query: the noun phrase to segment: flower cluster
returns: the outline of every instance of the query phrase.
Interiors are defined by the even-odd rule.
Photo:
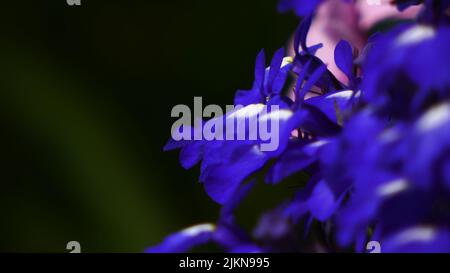
[[[170,139],[164,150],[181,149],[180,159],[183,167],[188,169],[200,163],[200,180],[209,196],[223,207],[217,223],[198,225],[169,236],[160,244],[149,248],[147,252],[184,252],[202,244],[213,243],[230,252],[351,251],[364,252],[368,241],[379,241],[383,252],[450,252],[450,53],[448,49],[450,45],[450,1],[420,0],[407,1],[397,0],[391,2],[401,11],[418,4],[423,8],[416,19],[396,25],[385,31],[372,35],[361,50],[342,39],[335,47],[333,61],[347,81],[340,80],[328,68],[328,64],[315,55],[323,44],[309,45],[307,39],[318,8],[328,1],[280,0],[279,11],[294,11],[301,19],[293,44],[294,56],[288,57],[283,48],[276,52],[267,67],[265,51],[261,51],[256,60],[253,88],[236,92],[234,103],[243,107],[218,118],[249,119],[242,112],[268,110],[259,119],[275,119],[279,124],[279,147],[273,151],[261,151],[258,145],[262,140],[235,141],[223,140],[193,140],[177,141]],[[235,216],[236,210],[258,181],[254,175],[262,175],[268,188],[283,183],[288,177],[301,172],[308,176],[308,182],[283,203],[264,214],[252,233],[240,227]],[[315,232],[316,241],[307,240]],[[208,121],[204,121],[200,126],[208,126]],[[270,110],[273,105],[278,106],[276,110]],[[351,6],[352,1],[342,1]]]

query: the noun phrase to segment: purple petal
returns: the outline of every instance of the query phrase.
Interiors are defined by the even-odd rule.
[[[262,168],[269,158],[266,154],[262,153],[253,145],[243,144],[243,145],[238,142],[229,143],[232,146],[226,145],[223,149],[233,149],[232,156],[221,163],[207,167],[203,172],[201,178],[205,185],[205,189],[208,195],[215,201],[220,204],[224,204],[230,200],[230,199],[245,179],[252,174]]]
[[[272,84],[272,94],[280,94],[283,89],[286,83],[286,81],[293,66],[293,64],[287,64],[281,68],[277,76],[274,80]]]
[[[354,77],[353,74],[353,57],[352,48],[350,44],[346,41],[345,40],[341,40],[336,46],[334,54],[335,62],[338,68],[347,76],[350,81],[352,81]]]
[[[272,90],[272,85],[274,81],[280,70],[281,65],[283,61],[283,59],[285,55],[284,48],[281,48],[277,50],[272,59],[269,71],[268,84],[268,88],[267,92],[273,91]],[[265,94],[269,96],[270,93]]]
[[[263,48],[258,55],[256,59],[255,69],[254,73],[255,79],[255,83],[256,87],[262,90],[264,85],[265,79],[266,62],[265,57],[265,52]]]
[[[323,221],[327,220],[335,211],[339,204],[338,203],[332,191],[326,182],[322,180],[317,184],[312,193],[308,201],[308,207],[312,215],[318,219],[318,220]]]
[[[246,106],[252,104],[262,103],[264,101],[264,97],[261,93],[261,90],[255,86],[250,90],[238,90],[235,95],[234,100],[234,105],[239,105]]]
[[[183,168],[188,169],[192,168],[193,167],[199,163],[202,158],[203,152],[202,150],[204,142],[202,141],[193,141],[183,147],[180,153],[180,162]]]
[[[344,91],[329,93],[319,96],[314,97],[307,100],[304,102],[315,107],[323,113],[332,121],[337,124],[339,123],[339,120],[346,112],[351,110],[352,105],[351,100],[354,94],[353,91],[348,90]]]
[[[279,159],[275,163],[268,172],[266,176],[266,182],[271,184],[275,184],[292,175],[297,172],[301,171],[313,163],[318,159],[316,158],[304,153],[305,142],[298,142],[296,143],[290,143],[285,151]]]

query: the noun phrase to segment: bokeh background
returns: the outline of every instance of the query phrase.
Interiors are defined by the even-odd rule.
[[[251,88],[255,55],[264,47],[270,55],[286,43],[297,23],[296,17],[277,14],[276,0],[230,0],[226,1],[194,0],[153,1],[143,0],[82,0],[82,7],[69,7],[64,0],[2,1],[0,15],[0,252],[66,252],[67,241],[80,241],[83,252],[142,252],[145,247],[157,243],[167,234],[196,223],[215,220],[219,209],[206,195],[197,180],[198,170],[186,171],[179,166],[177,153],[163,153],[162,148],[169,136],[172,123],[170,113],[173,106],[179,104],[193,105],[193,96],[203,96],[204,104],[230,105],[236,88]]]

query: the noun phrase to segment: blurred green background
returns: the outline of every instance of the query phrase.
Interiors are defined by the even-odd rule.
[[[196,223],[215,220],[219,207],[210,200],[197,182],[198,170],[186,171],[179,166],[177,153],[163,153],[162,148],[169,136],[172,123],[170,112],[173,106],[179,104],[192,105],[194,96],[203,96],[204,104],[231,104],[236,88],[249,88],[253,80],[253,67],[256,54],[263,46],[270,55],[286,42],[297,23],[295,17],[277,14],[276,0],[230,0],[226,1],[194,0],[161,1],[135,0],[82,0],[82,7],[68,7],[66,0],[26,1],[3,2],[0,13],[0,149],[0,252],[66,252],[66,242],[74,240],[81,242],[83,252],[141,252],[145,247],[157,243],[167,234]]]

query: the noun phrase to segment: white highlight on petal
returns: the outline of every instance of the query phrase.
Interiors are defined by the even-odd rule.
[[[283,59],[281,67],[283,67],[287,65],[292,64],[294,60],[293,59],[293,58],[289,56],[287,57],[286,57]]]
[[[329,99],[349,99],[353,95],[353,91],[351,90],[346,90],[344,91],[338,92],[327,96],[326,98]]]
[[[418,122],[417,126],[419,131],[424,132],[438,128],[444,124],[450,121],[450,105],[448,104],[442,104],[433,108],[427,112],[422,116]]]
[[[193,226],[188,228],[181,231],[183,235],[190,236],[192,237],[195,236],[199,235],[200,233],[207,232],[211,232],[215,230],[215,226],[212,224],[201,224],[199,225]]]
[[[390,196],[396,194],[405,190],[409,187],[409,182],[405,179],[398,179],[384,184],[378,188],[378,194],[382,196]]]
[[[329,143],[329,141],[327,140],[320,140],[316,141],[310,144],[308,144],[308,147],[318,148],[323,146]]]
[[[330,142],[327,140],[319,140],[305,146],[304,149],[304,153],[310,156],[315,156],[316,153],[317,155],[318,150],[323,146],[324,146]]]
[[[293,113],[291,110],[281,109],[282,110],[278,110],[272,111],[261,116],[259,120],[260,122],[264,122],[272,120],[272,119],[277,120],[288,120],[291,116],[292,118]]]
[[[434,239],[436,234],[437,233],[435,228],[431,227],[421,226],[417,227],[414,227],[406,230],[397,235],[395,238],[398,244],[406,244],[416,242],[428,242]]]
[[[380,140],[387,142],[390,142],[398,140],[401,136],[400,132],[397,130],[391,129],[389,129],[385,131],[380,135]]]
[[[420,25],[419,26],[413,27],[401,34],[397,39],[396,43],[399,47],[400,46],[408,45],[421,42],[427,39],[430,39],[434,37],[435,33],[434,29],[431,27]]]

